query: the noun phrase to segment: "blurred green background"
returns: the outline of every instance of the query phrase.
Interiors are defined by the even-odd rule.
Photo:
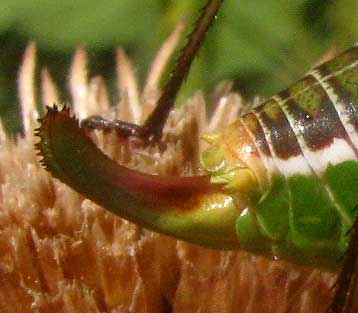
[[[38,56],[39,64],[48,66],[57,83],[61,86],[62,94],[66,96],[66,81],[72,54],[78,44],[84,44],[88,49],[91,60],[90,67],[91,74],[103,74],[109,86],[114,86],[114,47],[122,46],[134,62],[141,84],[151,60],[163,40],[173,29],[180,17],[185,16],[189,21],[187,34],[205,1],[181,0],[174,1],[164,0],[76,0],[51,1],[47,0],[1,0],[0,7],[0,116],[4,120],[6,128],[12,132],[20,131],[16,94],[16,77],[22,54],[28,40],[35,40],[38,46]],[[179,100],[190,96],[198,88],[209,91],[221,80],[228,79],[235,81],[235,89],[239,91],[249,100],[255,95],[267,97],[292,83],[301,76],[326,52],[333,48],[340,50],[353,45],[358,37],[358,0],[262,0],[250,1],[226,0],[215,25],[209,35],[204,47],[196,61]]]

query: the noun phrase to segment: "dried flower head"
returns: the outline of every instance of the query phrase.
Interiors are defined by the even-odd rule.
[[[39,164],[34,148],[33,130],[37,125],[38,112],[34,82],[36,48],[32,42],[26,50],[19,74],[18,86],[24,131],[24,136],[11,140],[0,125],[0,184],[0,312],[159,312],[275,312],[324,312],[332,297],[332,286],[335,280],[335,274],[290,264],[280,260],[270,260],[243,252],[215,251],[195,246],[142,229],[117,217],[91,202],[50,176]],[[118,162],[145,172],[176,175],[191,174],[197,171],[198,154],[203,148],[203,142],[198,139],[205,132],[219,129],[237,117],[243,110],[241,97],[232,91],[230,82],[224,82],[207,98],[200,90],[181,108],[172,112],[164,130],[164,139],[167,143],[165,152],[152,147],[134,153],[126,147],[119,145],[115,134],[94,132],[91,137],[105,153]],[[100,76],[87,79],[87,55],[84,48],[78,48],[74,56],[69,77],[72,110],[81,119],[94,114],[136,123],[141,123],[153,108],[160,93],[159,80],[184,26],[180,24],[163,45],[152,64],[143,91],[139,92],[133,66],[123,50],[117,50],[117,65],[119,102],[112,107],[103,80]],[[47,69],[41,71],[41,104],[51,106],[64,100],[60,98],[56,86]],[[207,101],[214,105],[214,113],[207,119]]]

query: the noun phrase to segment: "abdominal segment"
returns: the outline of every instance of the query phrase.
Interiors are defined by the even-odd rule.
[[[241,125],[231,129],[238,138],[250,138],[251,144],[234,145],[231,136],[226,135],[221,139],[229,142],[228,146],[244,150],[251,146],[255,151],[255,164],[260,164],[264,169],[259,171],[251,166],[247,160],[240,159],[257,175],[266,175],[258,178],[257,194],[251,196],[248,207],[240,212],[236,225],[236,231],[239,242],[249,250],[291,259],[295,262],[335,266],[347,248],[349,240],[347,233],[352,226],[358,205],[358,60],[358,47],[354,47],[342,55],[327,63],[318,67],[297,83],[243,116],[234,124]],[[241,198],[233,193],[239,203]]]

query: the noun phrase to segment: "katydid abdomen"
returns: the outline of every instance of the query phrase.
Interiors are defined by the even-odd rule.
[[[317,67],[301,80],[243,116],[233,125],[219,134],[209,134],[205,139],[212,145],[202,156],[202,164],[212,176],[211,182],[221,184],[232,195],[241,211],[236,223],[236,231],[238,239],[249,250],[310,263],[335,263],[346,250],[349,240],[348,233],[353,224],[354,214],[358,204],[358,163],[357,159],[358,135],[358,47],[356,46],[329,62]]]

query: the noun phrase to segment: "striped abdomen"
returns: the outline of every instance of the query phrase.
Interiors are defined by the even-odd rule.
[[[331,262],[339,258],[346,249],[348,240],[346,234],[352,225],[355,211],[358,205],[358,45],[329,62],[318,67],[297,83],[272,98],[242,117],[236,123],[219,135],[213,136],[212,146],[203,158],[203,166],[213,174],[213,182],[226,183],[227,189],[237,201],[239,209],[243,211],[235,224],[238,240],[251,250],[259,250],[299,261],[317,263],[321,260]],[[216,152],[224,157],[215,160],[205,156]],[[249,174],[241,175],[243,170],[248,171],[256,178],[241,180]]]

